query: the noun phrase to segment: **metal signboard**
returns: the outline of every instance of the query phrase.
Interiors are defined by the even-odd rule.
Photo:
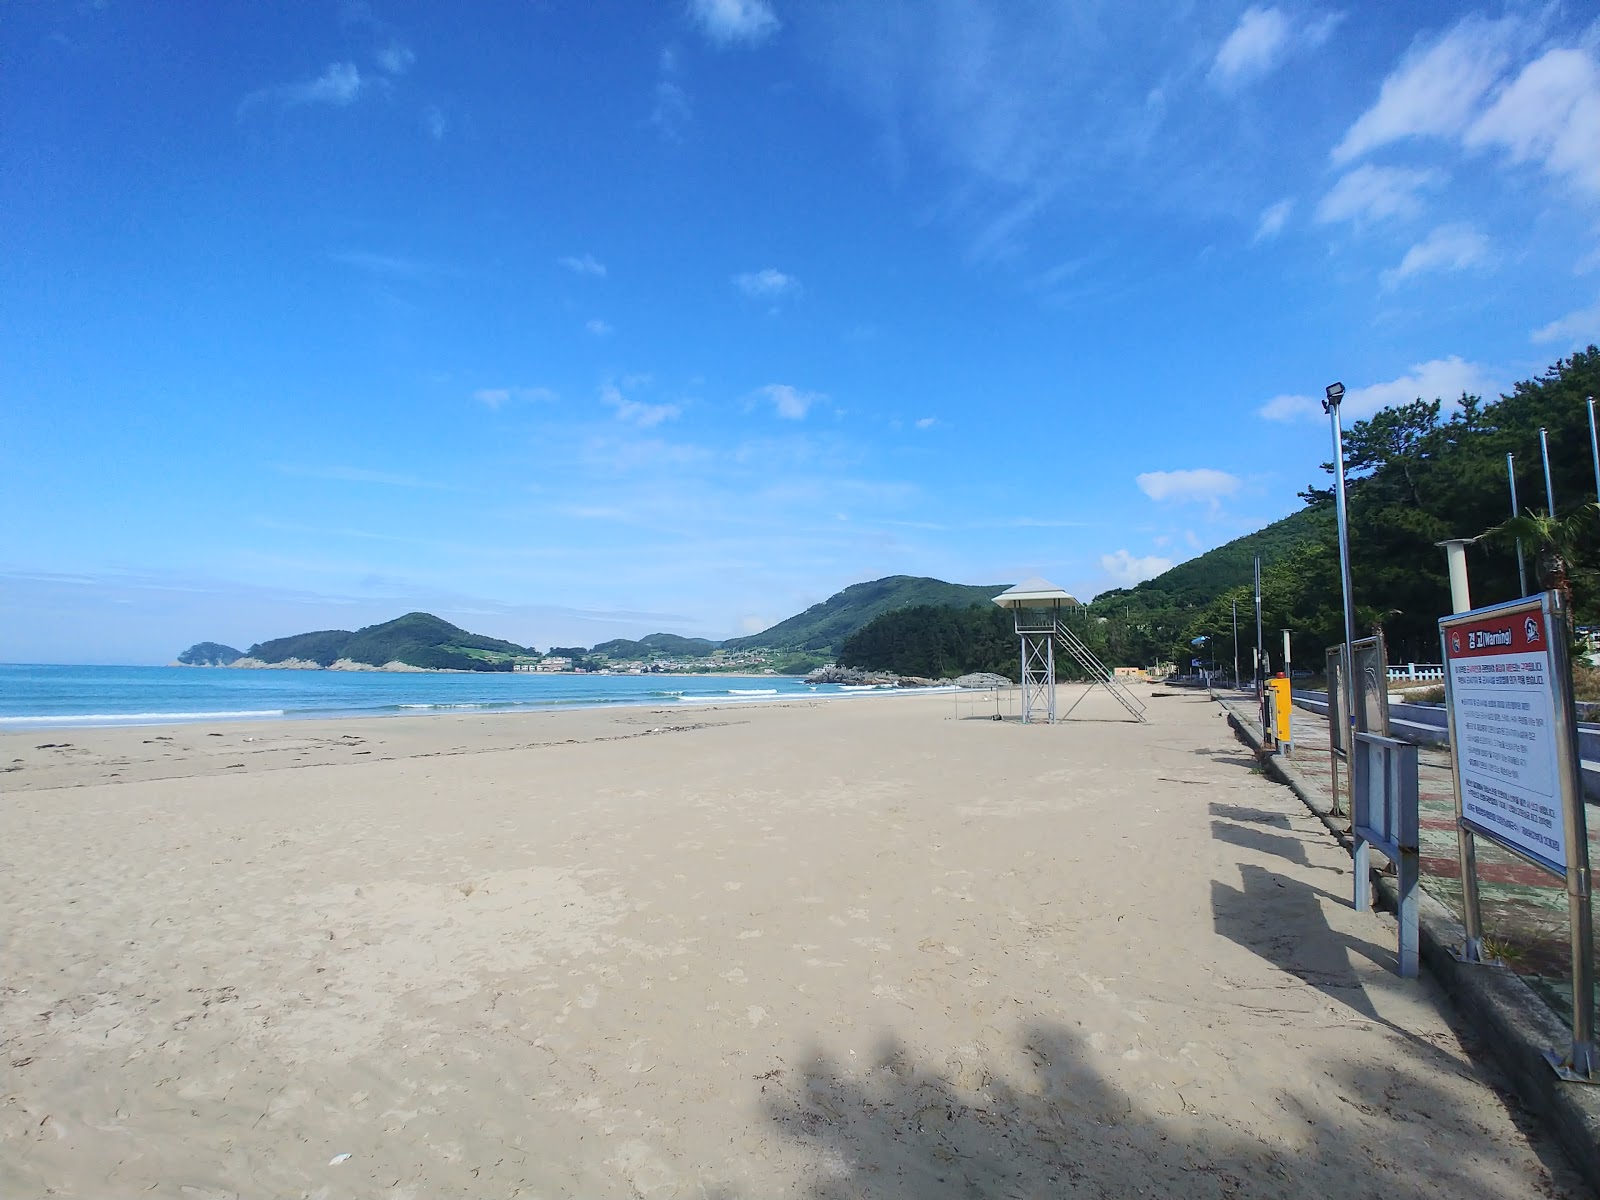
[[[1386,737],[1391,735],[1389,719],[1387,660],[1385,643],[1381,632],[1371,637],[1357,640],[1351,645],[1355,694],[1356,729]]]
[[[1361,912],[1371,908],[1370,848],[1377,848],[1394,865],[1399,896],[1399,971],[1404,978],[1418,975],[1419,947],[1420,893],[1418,748],[1414,745],[1373,733],[1357,732],[1352,763],[1352,833],[1354,841],[1354,907]]]
[[[1451,742],[1459,780],[1461,822],[1473,831],[1563,878],[1568,870],[1566,815],[1574,795],[1565,748],[1573,741],[1564,719],[1570,710],[1567,679],[1559,677],[1552,660],[1556,631],[1540,597],[1471,612],[1441,621]]]
[[[1572,968],[1573,1040],[1568,1052],[1550,1051],[1545,1056],[1561,1079],[1600,1084],[1600,1058],[1594,1043],[1594,989],[1590,871],[1586,819],[1580,781],[1565,602],[1557,592],[1440,618],[1457,817],[1466,941],[1461,958],[1483,963],[1482,921],[1476,874],[1475,836],[1482,836],[1566,881]]]

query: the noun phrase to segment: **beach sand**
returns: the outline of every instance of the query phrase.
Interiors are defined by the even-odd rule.
[[[760,705],[16,733],[0,736],[4,947],[0,1196],[684,1197],[857,1196],[1510,1197],[1582,1194],[1565,1163],[1505,1100],[1499,1079],[1467,1052],[1433,984],[1395,977],[1393,922],[1351,911],[1349,860],[1287,791],[1256,774],[1214,705],[1195,695],[1151,700],[1151,724],[1133,725],[1099,696],[1058,727],[957,719],[950,695],[914,695]]]

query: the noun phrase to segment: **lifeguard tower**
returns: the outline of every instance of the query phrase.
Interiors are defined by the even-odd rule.
[[[1144,706],[1062,621],[1062,606],[1078,608],[1078,601],[1066,591],[1041,578],[1033,576],[996,597],[993,602],[1012,611],[1021,649],[1022,722],[1057,722],[1055,649],[1058,644],[1087,675],[1092,683],[1104,688],[1139,722],[1145,721]],[[1068,716],[1088,693],[1087,689],[1064,715]]]

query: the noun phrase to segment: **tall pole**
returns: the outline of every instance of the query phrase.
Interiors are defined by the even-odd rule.
[[[1547,512],[1553,521],[1555,514],[1555,507],[1548,450],[1547,431],[1542,426],[1539,430],[1539,435],[1547,501]]]
[[[1591,441],[1591,445],[1597,491],[1597,500],[1600,500],[1600,437],[1597,437],[1596,428],[1595,399],[1592,395],[1586,400]]]
[[[1263,697],[1263,680],[1265,673],[1265,660],[1263,636],[1261,574],[1261,560],[1258,555],[1254,561],[1254,600],[1256,623],[1256,639],[1255,688],[1258,701]]]
[[[1520,514],[1517,496],[1513,462],[1514,456],[1509,452],[1506,457],[1513,519]],[[1519,594],[1524,597],[1528,594],[1523,546],[1520,537],[1516,539],[1516,547],[1519,581]]]
[[[1340,557],[1344,631],[1345,637],[1342,653],[1343,689],[1345,693],[1345,711],[1353,726],[1355,714],[1353,663],[1354,621],[1353,589],[1350,563],[1346,489],[1343,457],[1340,406],[1345,390],[1343,384],[1337,382],[1326,387],[1325,410],[1330,416],[1334,452],[1335,494]],[[1344,740],[1349,744],[1347,729]]]
[[[1232,640],[1233,662],[1233,685],[1236,691],[1239,687],[1238,630],[1237,625],[1237,600],[1236,595],[1232,600]]]

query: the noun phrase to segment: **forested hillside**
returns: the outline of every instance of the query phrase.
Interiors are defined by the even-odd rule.
[[[849,635],[884,613],[909,607],[960,608],[988,601],[1011,585],[958,585],[927,577],[892,576],[847,587],[826,600],[758,634],[729,640],[722,644],[728,649],[757,648],[815,651],[830,653],[837,651]]]
[[[1585,399],[1600,394],[1600,349],[1592,346],[1493,401],[1463,395],[1446,410],[1444,398],[1419,399],[1353,423],[1344,436],[1358,637],[1382,625],[1393,661],[1438,661],[1437,619],[1450,609],[1442,540],[1478,537],[1510,516],[1506,455],[1513,454],[1523,511],[1545,509],[1538,430],[1547,429],[1557,513],[1561,516],[1597,499]],[[1342,611],[1329,463],[1325,475],[1301,493],[1307,507],[1258,532],[1215,549],[1134,588],[1103,593],[1075,619],[1085,640],[1110,664],[1136,665],[1201,656],[1229,666],[1234,655],[1232,609],[1238,604],[1240,660],[1249,670],[1249,647],[1254,644],[1253,558],[1263,558],[1263,622],[1276,664],[1280,628],[1292,629],[1297,663],[1321,666],[1326,648],[1342,639]],[[968,669],[1013,669],[982,661],[998,618],[986,612],[956,616],[914,609],[874,623],[844,645],[851,666],[947,675],[946,662]],[[1600,523],[1600,519],[1579,521],[1568,552],[1575,616],[1583,624],[1600,620]],[[1485,539],[1468,549],[1473,602],[1479,606],[1519,595],[1515,552],[1504,539]],[[1531,587],[1535,547],[1527,547]]]
[[[353,632],[337,630],[319,631],[270,640],[250,647],[247,657],[263,662],[280,662],[292,659],[313,662],[325,667],[341,659],[377,666],[396,661],[419,668],[482,671],[510,671],[512,659],[530,654],[529,650],[506,641],[472,634],[431,614],[416,612]]]

